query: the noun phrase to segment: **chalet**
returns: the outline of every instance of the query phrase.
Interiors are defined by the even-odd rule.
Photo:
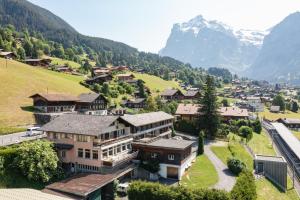
[[[134,99],[122,101],[124,102],[122,103],[125,107],[132,108],[140,109],[145,108],[146,104],[146,99],[144,98],[137,98],[139,99]]]
[[[104,74],[102,75],[96,76],[92,78],[85,80],[85,83],[89,85],[98,84],[103,84],[104,82],[108,82],[112,80],[113,79],[112,75],[108,74]]]
[[[263,112],[264,110],[264,104],[262,102],[260,97],[252,96],[250,96],[246,98],[248,105],[254,108],[254,112]]]
[[[199,90],[188,90],[184,95],[184,99],[191,100],[196,100],[200,98],[201,94]]]
[[[271,106],[270,108],[270,112],[276,113],[280,112],[280,106]]]
[[[25,58],[24,63],[34,66],[39,66],[48,67],[50,64],[52,60],[48,58],[43,58],[45,59],[26,59]]]
[[[79,100],[78,97],[73,96],[64,94],[41,94],[37,93],[29,97],[33,99],[33,104],[34,108],[42,112],[49,113],[68,112],[72,112],[75,110],[76,102]]]
[[[56,71],[64,73],[72,73],[73,71],[73,69],[65,65],[63,66],[57,66],[55,69]]]
[[[136,86],[138,81],[139,80],[133,79],[131,80],[127,80],[126,83],[132,85]]]
[[[172,100],[183,100],[184,98],[184,96],[182,92],[178,89],[167,89],[161,93],[161,98],[165,100],[171,101]]]
[[[123,81],[124,82],[129,81],[134,79],[136,77],[132,74],[120,74],[116,75],[116,76],[118,80],[119,81]]]
[[[137,98],[143,98],[141,95],[139,90],[136,90],[134,93],[134,97]],[[151,92],[149,88],[148,87],[144,87],[145,94],[146,92],[149,97],[151,94]]]
[[[83,93],[78,96],[79,100],[76,103],[76,110],[80,113],[91,114],[102,115],[107,115],[108,101],[103,95],[95,93]]]
[[[192,122],[197,120],[198,119],[199,119],[200,112],[199,111],[200,107],[199,104],[186,104],[180,103],[177,108],[175,115],[176,116],[178,120],[183,120]]]
[[[235,120],[243,119],[247,119],[249,118],[249,114],[247,109],[241,109],[237,107],[221,107],[219,111],[224,121]]]
[[[101,75],[105,74],[109,74],[110,72],[111,71],[107,68],[95,67],[93,68],[92,69],[92,76],[94,76],[92,77]]]
[[[17,55],[16,54],[12,52],[8,52],[0,51],[0,56],[1,58],[10,59],[16,59],[17,57]]]
[[[190,167],[192,162],[195,158],[196,154],[192,152],[192,147],[195,141],[181,140],[169,139],[165,139],[161,138],[161,139],[156,140],[149,143],[142,143],[134,142],[132,145],[133,150],[139,152],[137,159],[141,160],[145,162],[159,161],[159,172],[158,172],[161,177],[173,179],[180,180],[187,168]]]
[[[300,119],[292,118],[280,118],[276,120],[278,122],[283,124],[288,128],[292,130],[299,131],[300,131]]]

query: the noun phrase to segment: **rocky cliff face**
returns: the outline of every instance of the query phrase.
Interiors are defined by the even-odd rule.
[[[174,25],[165,47],[159,53],[164,56],[169,56],[191,64],[196,67],[201,67],[205,68],[214,67],[221,67],[226,68],[234,72],[239,72],[243,71],[253,64],[253,62],[256,58],[261,47],[263,39],[266,33],[257,31],[245,30],[234,30],[230,27],[218,21],[209,21],[205,19],[200,15],[185,23]]]

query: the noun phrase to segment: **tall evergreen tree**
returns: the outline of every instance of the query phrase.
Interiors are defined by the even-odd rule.
[[[204,130],[205,133],[207,137],[212,138],[216,136],[218,129],[220,125],[220,118],[218,110],[219,107],[217,101],[216,90],[214,80],[215,79],[211,76],[207,75],[206,80],[206,82],[204,86],[204,93],[200,99],[199,103],[200,103],[201,107],[200,109],[200,113],[202,113],[199,122],[199,127]]]
[[[147,96],[147,94],[146,94],[143,80],[139,79],[137,82],[138,89],[140,98],[146,98]]]
[[[204,136],[203,131],[200,131],[198,141],[198,148],[197,153],[198,155],[202,155],[204,152]]]

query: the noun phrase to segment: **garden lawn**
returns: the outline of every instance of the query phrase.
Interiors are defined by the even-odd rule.
[[[3,128],[20,126],[33,123],[34,119],[32,113],[32,100],[28,97],[36,93],[46,93],[47,91],[50,93],[65,93],[75,95],[77,95],[83,92],[87,92],[91,91],[78,83],[83,80],[84,77],[65,74],[27,65],[13,60],[8,60],[8,68],[5,67],[6,60],[0,58],[0,108],[0,127]]]
[[[270,139],[265,131],[266,130],[262,130],[261,134],[253,133],[253,137],[249,142],[248,144],[251,149],[252,149],[255,154],[272,155],[276,155],[276,154],[272,146],[272,143]]]
[[[210,187],[214,185],[218,182],[218,176],[214,166],[213,165],[210,161],[205,155],[202,155],[197,157],[196,162],[192,164],[192,165],[185,174],[180,182],[181,185],[186,186],[190,188],[196,189],[199,188],[205,188]]]

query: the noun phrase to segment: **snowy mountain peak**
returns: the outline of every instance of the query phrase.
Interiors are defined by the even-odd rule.
[[[230,26],[216,20],[207,20],[201,15],[199,15],[185,23],[177,24],[174,26],[178,27],[181,32],[192,32],[196,38],[197,36],[201,30],[205,29],[205,28],[224,33],[231,36],[235,37],[241,42],[247,44],[245,45],[251,44],[257,46],[261,46],[264,38],[269,32],[270,31],[259,31],[242,29],[236,30]]]

